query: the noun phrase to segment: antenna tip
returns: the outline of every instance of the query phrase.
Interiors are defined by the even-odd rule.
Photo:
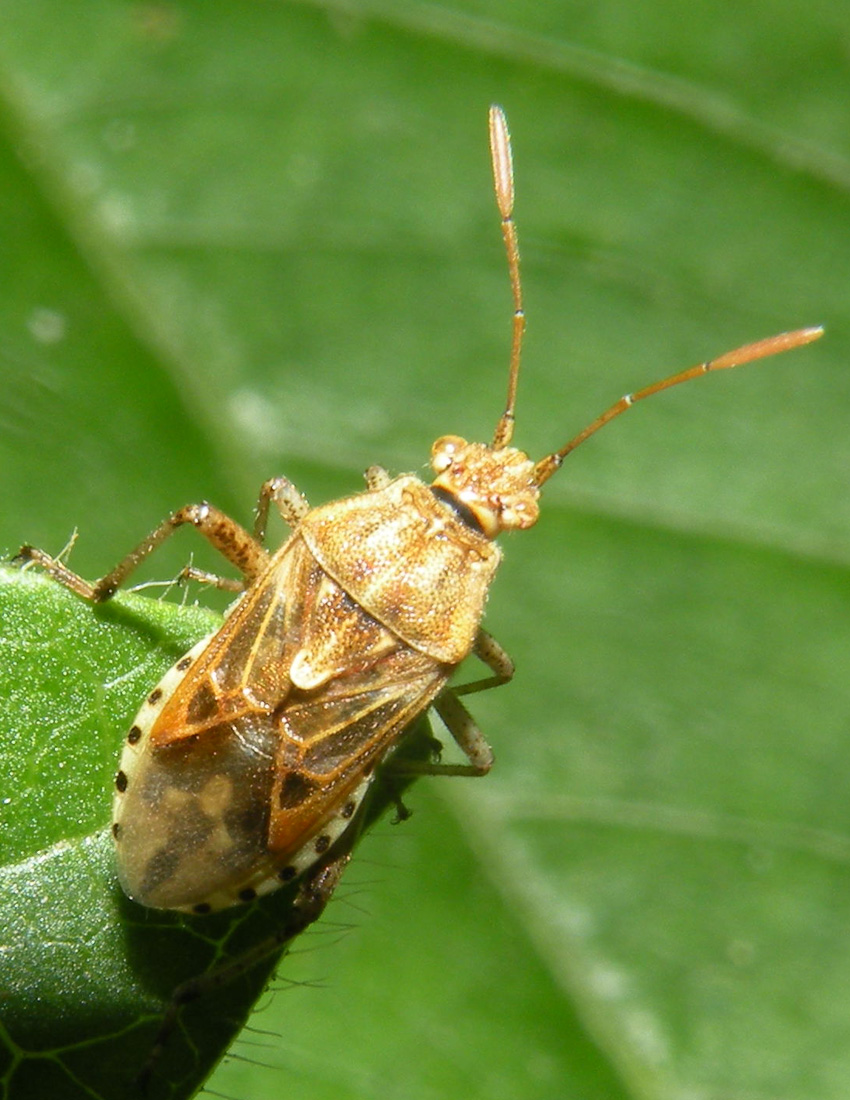
[[[513,173],[510,137],[504,110],[498,105],[491,105],[489,112],[489,127],[491,158],[496,198],[500,215],[504,221],[511,217],[514,199]]]
[[[797,329],[793,332],[782,332],[772,339],[776,342],[775,351],[780,352],[796,348],[802,348],[806,344],[820,339],[824,334],[824,324],[813,324],[811,328]]]

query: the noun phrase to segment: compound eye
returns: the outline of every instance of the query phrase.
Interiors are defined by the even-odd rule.
[[[437,474],[442,473],[450,467],[458,453],[467,446],[467,442],[459,436],[447,435],[436,440],[432,447],[431,458],[431,466]]]

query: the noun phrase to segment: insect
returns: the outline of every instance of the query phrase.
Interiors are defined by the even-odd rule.
[[[525,319],[520,279],[510,139],[504,113],[494,106],[489,115],[491,161],[514,307],[506,405],[489,444],[470,443],[454,435],[438,438],[430,456],[435,476],[430,486],[411,474],[393,478],[379,466],[366,471],[366,492],[314,508],[285,477],[268,480],[261,489],[252,533],[207,502],[178,509],[107,575],[91,584],[43,551],[23,546],[17,560],[36,562],[80,596],[95,603],[110,599],[138,565],[180,526],[191,523],[241,572],[243,591],[218,632],[202,640],[173,666],[145,699],[127,734],[115,785],[113,825],[119,877],[126,894],[143,905],[200,914],[247,902],[313,870],[353,826],[378,766],[392,767],[392,756],[417,717],[432,705],[468,759],[463,765],[428,762],[406,768],[435,774],[483,775],[492,767],[492,752],[461,697],[508,682],[514,673],[509,656],[481,626],[485,600],[502,555],[494,540],[504,531],[529,528],[538,520],[540,490],[573,449],[636,402],[711,371],[727,369],[806,344],[822,334],[819,328],[800,329],[745,346],[625,396],[560,449],[535,462],[511,444]],[[273,504],[292,531],[287,542],[273,554],[263,547],[269,509]],[[460,687],[448,686],[455,668],[472,653],[484,663],[489,674]]]

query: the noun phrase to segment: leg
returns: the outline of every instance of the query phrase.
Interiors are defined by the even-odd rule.
[[[245,590],[245,582],[235,578],[223,577],[213,573],[193,566],[189,564],[182,569],[176,579],[179,585],[191,581],[212,586],[220,590],[238,593]]]
[[[387,471],[382,467],[378,465],[374,465],[367,468],[364,475],[368,489],[373,491],[383,489],[390,484],[392,479]]]
[[[493,675],[444,691],[433,704],[442,721],[469,760],[469,764],[443,764],[436,762],[400,762],[397,768],[389,767],[399,774],[422,774],[452,776],[481,776],[488,773],[493,763],[493,752],[473,718],[461,701],[459,696],[478,692],[507,683],[514,675],[513,662],[498,642],[484,630],[480,628],[473,647],[474,654],[493,671]]]
[[[27,545],[23,546],[13,560],[20,562],[34,561],[40,565],[52,576],[82,597],[96,603],[110,599],[131,573],[181,525],[192,524],[240,571],[249,585],[269,562],[269,555],[244,528],[212,505],[202,503],[185,506],[172,514],[110,572],[92,584],[88,582],[40,549]]]
[[[461,685],[453,689],[455,696],[471,694],[505,684],[512,679],[515,671],[513,662],[505,650],[489,633],[479,628],[473,647],[473,653],[492,671],[494,675]]]
[[[493,765],[493,752],[471,715],[457,697],[455,690],[448,689],[435,700],[433,706],[453,738],[469,760],[469,764],[445,764],[434,761],[400,761],[396,764],[392,760],[387,766],[387,771],[390,775],[408,776],[413,775],[462,776],[476,777],[486,775]]]
[[[258,498],[253,536],[257,543],[262,544],[265,538],[269,507],[273,499],[284,521],[291,527],[295,527],[309,510],[310,506],[306,499],[288,479],[279,477],[267,480],[262,486]],[[234,579],[222,577],[204,570],[197,569],[190,565],[182,570],[178,579],[182,582],[190,580],[212,585],[222,590],[237,592],[244,591],[245,583]]]
[[[452,736],[469,760],[468,765],[432,765],[436,770],[432,774],[478,776],[486,775],[491,768],[494,760],[493,751],[471,715],[457,697],[455,691],[449,690],[436,700],[434,706]]]
[[[301,521],[310,509],[308,501],[288,479],[280,477],[267,480],[261,488],[258,500],[254,528],[254,539],[261,544],[265,539],[267,521],[270,502],[274,502],[282,518],[292,529]]]
[[[493,749],[489,747],[483,733],[477,726],[473,717],[453,691],[445,691],[434,702],[433,706],[442,719],[446,728],[463,751],[469,763],[443,763],[426,760],[401,760],[397,763],[390,760],[386,769],[389,775],[484,775],[493,767]]]

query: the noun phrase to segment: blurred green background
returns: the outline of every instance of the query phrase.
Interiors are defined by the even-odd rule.
[[[286,472],[315,503],[358,489],[366,465],[420,471],[437,434],[489,438],[503,401],[511,309],[486,149],[486,107],[501,102],[512,125],[528,332],[516,441],[536,457],[561,443],[622,393],[743,342],[800,325],[825,323],[828,336],[812,348],[672,392],[631,413],[579,451],[546,490],[540,526],[504,542],[506,557],[485,621],[517,660],[515,683],[473,702],[499,760],[486,781],[421,781],[411,795],[412,821],[379,825],[348,872],[325,931],[308,936],[279,986],[210,1087],[239,1098],[603,1098],[838,1100],[850,1092],[850,679],[850,502],[850,18],[840,3],[614,3],[224,2],[63,4],[0,4],[0,549],[31,541],[58,552],[78,527],[72,563],[85,576],[99,575],[174,507],[207,497],[247,523],[262,479]],[[215,564],[187,533],[153,562],[147,577],[171,577],[188,558]],[[115,715],[115,746],[130,716]]]

